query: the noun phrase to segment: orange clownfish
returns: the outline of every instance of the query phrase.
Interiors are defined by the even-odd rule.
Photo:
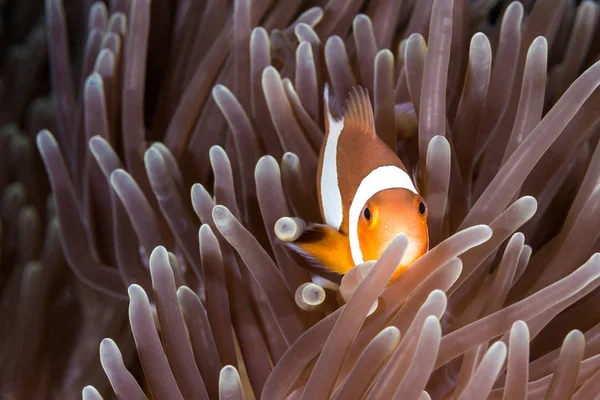
[[[320,153],[317,176],[317,189],[321,214],[325,224],[310,224],[302,235],[292,242],[287,242],[286,246],[305,259],[314,267],[342,275],[355,266],[364,262],[378,259],[396,234],[405,233],[409,240],[409,246],[392,278],[392,281],[428,250],[427,205],[418,192],[404,165],[395,153],[376,135],[373,113],[367,89],[354,88],[348,99],[346,109],[341,119],[334,119],[330,109],[328,84],[324,92],[326,117],[325,122],[326,133]]]

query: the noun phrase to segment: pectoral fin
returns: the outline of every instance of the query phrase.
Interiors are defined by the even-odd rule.
[[[348,239],[343,235],[328,225],[318,224],[309,224],[303,234],[292,242],[284,242],[284,245],[295,253],[299,255],[315,268],[341,275],[345,274],[349,270],[354,266],[351,255]],[[323,274],[316,270],[315,273]]]

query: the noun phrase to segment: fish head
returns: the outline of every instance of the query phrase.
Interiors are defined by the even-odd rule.
[[[427,223],[428,209],[424,199],[418,194],[403,188],[393,188],[379,191],[368,200],[362,210],[358,225],[358,236],[362,254],[365,261],[379,259],[391,241],[397,234],[404,233],[408,239],[408,246],[394,275],[393,279],[424,254],[428,249],[429,243]]]

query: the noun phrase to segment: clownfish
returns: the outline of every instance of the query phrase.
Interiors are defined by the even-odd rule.
[[[319,158],[317,174],[317,191],[321,215],[325,224],[311,223],[296,240],[284,244],[317,270],[343,275],[355,266],[367,261],[378,259],[396,234],[403,233],[408,237],[409,245],[392,279],[397,277],[428,250],[429,243],[427,223],[428,209],[424,200],[419,194],[406,168],[395,152],[377,136],[375,129],[373,112],[367,89],[355,87],[348,97],[345,111],[340,119],[334,118],[331,113],[328,84],[325,84],[324,97],[325,115],[325,135]]]

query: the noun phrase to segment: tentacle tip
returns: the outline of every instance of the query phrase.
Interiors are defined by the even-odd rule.
[[[118,186],[118,184],[123,182],[123,180],[128,174],[125,170],[121,168],[117,168],[111,172],[110,177],[111,185],[116,186]]]
[[[150,268],[158,262],[165,261],[165,259],[168,263],[168,253],[165,247],[161,245],[155,247],[151,253],[150,258]]]
[[[294,241],[300,237],[307,225],[302,225],[302,221],[289,217],[280,217],[274,225],[274,232],[276,237],[281,241],[289,243]]]
[[[575,338],[579,339],[583,339],[583,333],[578,329],[574,329],[570,331],[569,332],[566,337],[565,340]]]
[[[229,156],[228,156],[226,151],[220,146],[216,144],[216,145],[212,146],[208,152],[208,157],[210,160],[210,164],[212,167],[214,171],[215,168],[215,163],[219,160],[226,160],[226,162],[229,162]]]
[[[162,162],[163,160],[161,153],[155,148],[151,147],[150,147],[145,151],[144,156],[144,160],[146,167],[147,170],[153,169],[152,168],[156,162]]]
[[[190,194],[192,197],[193,198],[195,194],[196,194],[200,191],[204,191],[205,190],[203,185],[199,183],[195,183],[191,186],[190,190]]]
[[[251,34],[251,41],[252,41],[254,36],[260,34],[268,36],[268,34],[265,28],[261,26],[257,26],[253,28]]]
[[[270,65],[263,69],[262,76],[263,83],[264,81],[268,79],[273,79],[280,78],[280,75],[276,68]]]
[[[375,299],[369,310],[367,314],[367,317],[371,315],[377,310],[378,306],[378,299]]]
[[[517,1],[518,2],[511,2],[507,8],[507,13],[510,11],[515,12],[519,12],[522,14],[524,11],[524,7],[522,3]]]
[[[83,399],[101,399],[100,393],[98,391],[94,386],[88,385],[89,386],[85,386],[82,390],[82,395]]]
[[[231,365],[227,365],[222,368],[221,373],[226,373],[226,374],[230,373],[234,373],[237,372],[236,368],[233,366]]]
[[[327,40],[325,44],[326,49],[331,46],[340,44],[343,45],[343,42],[340,36],[338,35],[331,35]]]
[[[387,49],[382,49],[378,51],[376,55],[375,62],[379,63],[380,62],[388,62],[393,64],[394,60],[394,56],[391,50]]]
[[[489,353],[498,353],[501,359],[505,357],[507,352],[507,348],[506,344],[502,341],[498,340],[489,347],[488,352]]]
[[[466,229],[472,230],[473,232],[477,232],[478,235],[485,241],[489,240],[493,234],[493,230],[489,225],[483,224],[479,224]]]
[[[93,151],[96,147],[107,142],[101,135],[94,135],[89,139],[88,144],[89,148]]]
[[[298,287],[295,296],[298,307],[306,311],[310,311],[316,308],[324,302],[326,297],[326,293],[322,287],[312,282],[308,282]]]
[[[379,334],[380,335],[391,335],[396,336],[399,338],[401,334],[400,330],[395,326],[391,325],[392,326],[388,326],[380,331]]]
[[[167,151],[168,153],[169,149],[161,142],[154,142],[148,147],[158,151]]]
[[[212,214],[214,221],[217,226],[220,226],[226,223],[227,223],[228,218],[231,214],[227,207],[226,207],[222,205],[215,205],[212,210]]]
[[[487,36],[482,32],[476,32],[472,37],[471,41],[477,41],[486,40],[487,38]]]
[[[436,135],[432,137],[429,143],[429,147],[438,146],[448,146],[449,148],[449,143],[445,136],[441,135]]]
[[[109,346],[115,344],[114,340],[110,338],[104,338],[100,343],[100,347],[101,349],[104,347]]]
[[[529,207],[533,207],[534,214],[537,209],[538,204],[537,200],[534,196],[528,195],[522,197],[521,201],[525,202]]]
[[[190,190],[190,195],[193,206],[195,210],[203,200],[203,199],[210,198],[210,195],[206,189],[203,185],[199,183],[194,183],[196,184],[193,184]]]
[[[261,174],[262,174],[270,170],[276,170],[279,174],[279,166],[275,158],[269,155],[265,155],[260,158],[256,164],[254,176],[256,181],[258,182],[260,178]]]
[[[103,79],[101,75],[98,72],[94,71],[86,78],[85,82],[86,88],[92,86],[97,86],[102,87],[103,85]],[[108,49],[104,49],[102,50],[106,50]]]
[[[547,47],[548,42],[545,36],[540,35],[535,38],[530,46],[542,46]]]
[[[527,323],[525,321],[521,320],[518,320],[514,322],[511,329],[528,329]]]
[[[143,292],[145,293],[144,289],[139,285],[137,284],[131,284],[128,288],[128,294],[130,298],[130,300],[135,296],[140,294]]]
[[[200,228],[199,230],[200,236],[208,235],[213,234],[212,228],[208,224],[204,223],[203,223]]]
[[[236,384],[239,380],[239,374],[237,370],[234,366],[230,365],[226,365],[221,369],[219,381],[220,381],[220,386],[228,386],[232,384]]]
[[[209,158],[212,160],[217,157],[223,157],[227,158],[227,155],[224,149],[219,145],[214,145],[210,147],[209,152]]]
[[[222,96],[232,93],[230,91],[225,85],[221,84],[217,84],[212,88],[212,93],[213,97],[218,104],[219,100],[223,97]]]
[[[356,25],[362,23],[371,23],[371,21],[369,17],[365,14],[364,13],[360,13],[356,15],[353,22],[353,28],[356,29]]]
[[[435,289],[431,291],[428,297],[428,299],[446,299],[446,294],[443,290],[437,289]]]
[[[257,165],[260,164],[273,163],[277,164],[276,160],[275,159],[272,155],[268,155],[268,154],[260,157],[257,163]]]
[[[195,295],[195,293],[188,287],[184,285],[178,288],[176,292],[177,298],[180,302],[186,297],[191,295]]]
[[[53,145],[57,144],[52,133],[47,129],[41,129],[36,136],[36,142],[37,146],[40,151],[44,148],[45,148],[49,145]]]
[[[436,315],[432,314],[428,316],[427,316],[425,320],[425,322],[430,321],[438,321],[438,317]]]
[[[401,233],[396,234],[390,243],[390,247],[393,243],[394,246],[405,245],[403,244],[408,244],[408,236],[403,232],[399,232]]]
[[[295,153],[291,152],[285,152],[282,157],[282,162],[289,165],[294,165],[294,166],[299,164],[299,159],[298,157]]]

